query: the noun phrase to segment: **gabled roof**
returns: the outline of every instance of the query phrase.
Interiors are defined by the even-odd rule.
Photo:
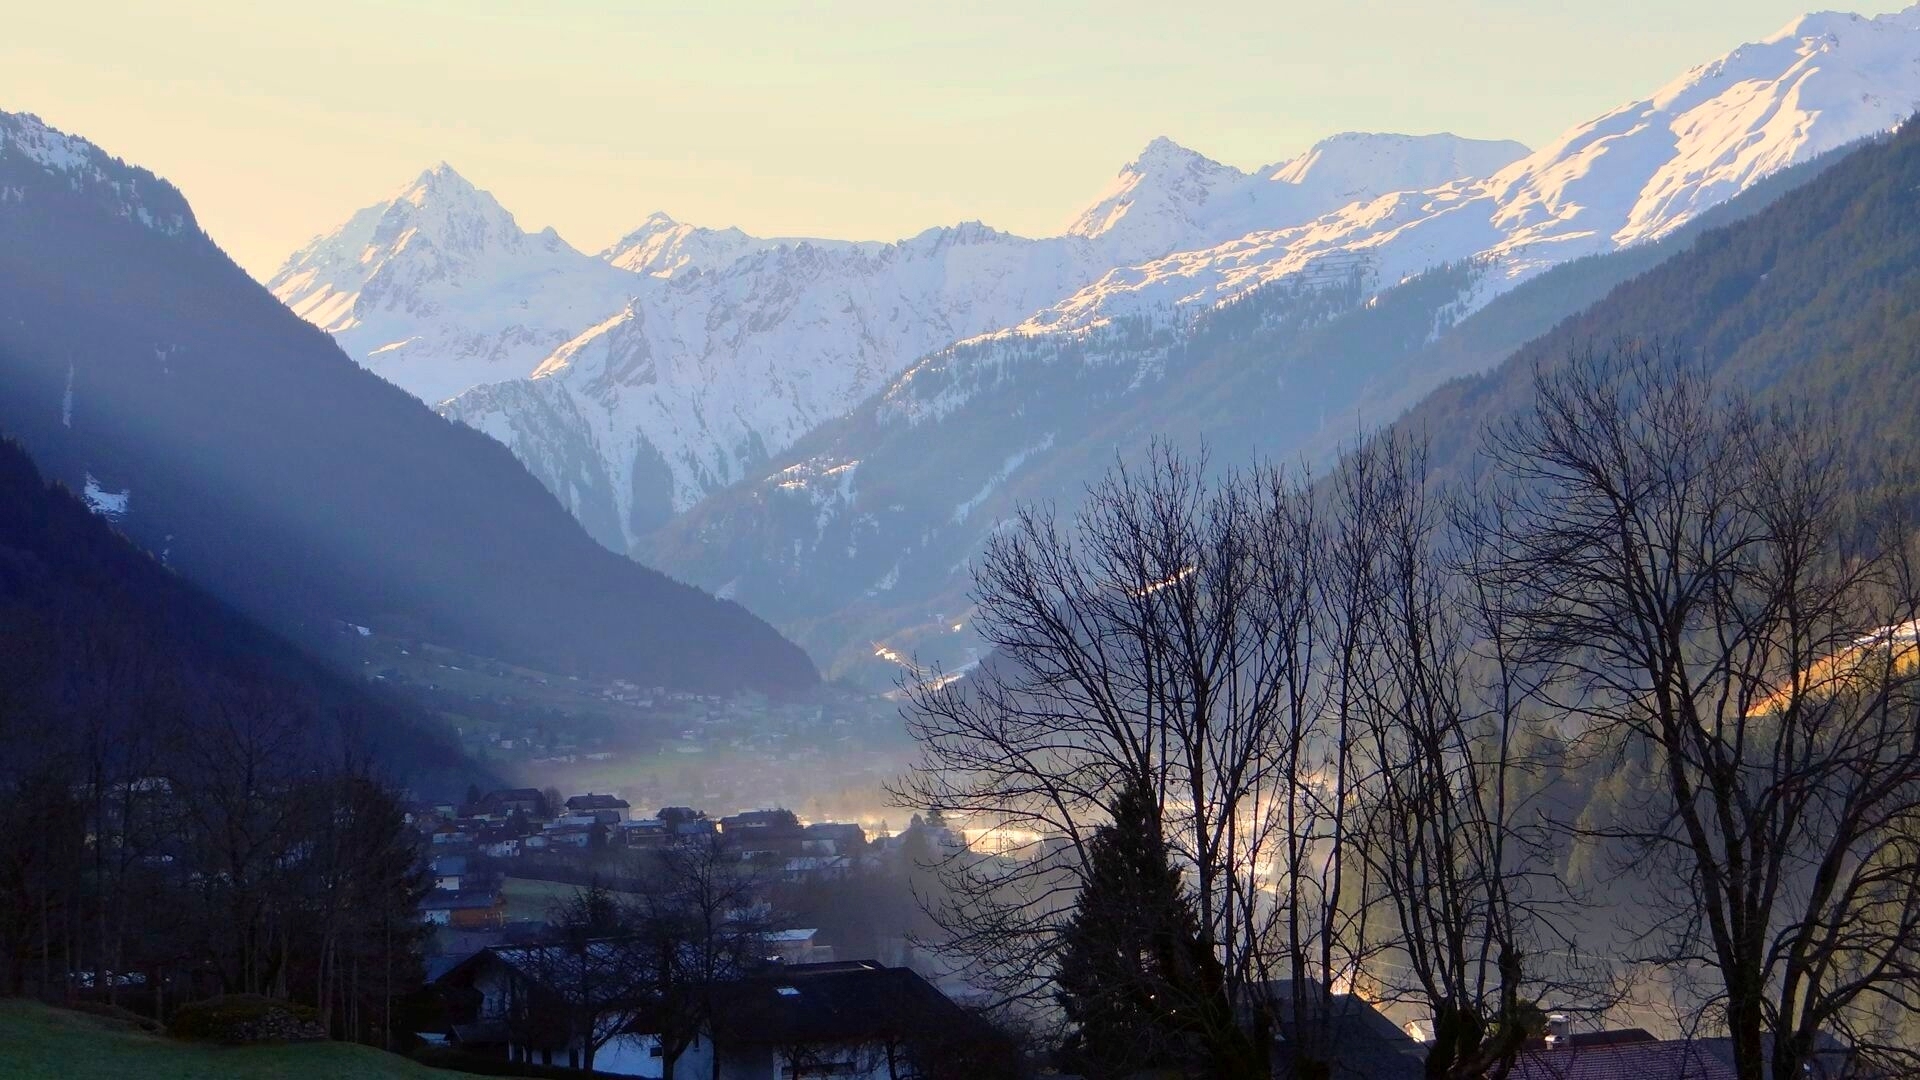
[[[543,796],[539,789],[529,788],[519,788],[517,789],[503,789],[490,792],[483,796],[481,801],[485,803],[498,802],[539,802]]]
[[[1316,1045],[1324,1033],[1328,1046],[1320,1051],[1330,1056],[1335,1080],[1415,1080],[1423,1075],[1424,1051],[1420,1044],[1366,1000],[1351,994],[1328,994],[1319,983],[1296,984],[1291,980],[1274,980],[1256,988],[1271,1009],[1277,1044],[1275,1056],[1276,1076],[1290,1076],[1288,1044]],[[1324,1030],[1317,1019],[1309,1019],[1306,1026],[1296,1024],[1296,1004],[1302,1005],[1308,1018],[1325,1016]]]
[[[566,800],[566,807],[570,810],[609,810],[630,809],[630,803],[613,795],[587,793],[583,795],[576,795]]]
[[[737,1045],[785,1045],[911,1037],[970,1019],[967,1014],[911,969],[884,967],[869,960],[788,966],[765,975],[715,987],[713,1004],[715,1042]]]

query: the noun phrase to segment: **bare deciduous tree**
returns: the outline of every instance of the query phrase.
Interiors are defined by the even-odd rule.
[[[1718,394],[1702,376],[1657,349],[1628,346],[1536,374],[1535,406],[1490,437],[1489,458],[1506,479],[1496,493],[1498,562],[1480,575],[1505,595],[1514,640],[1558,665],[1557,701],[1579,726],[1645,751],[1660,781],[1646,805],[1606,830],[1605,839],[1632,843],[1643,872],[1664,964],[1711,973],[1713,1011],[1724,1019],[1743,1080],[1799,1075],[1821,1032],[1843,1035],[1860,1051],[1916,1066],[1920,1057],[1879,1033],[1882,1004],[1910,1014],[1920,1003],[1914,947],[1920,922],[1920,735],[1916,735],[1915,636],[1920,595],[1910,559],[1912,536],[1849,499],[1839,451],[1805,414],[1767,414]]]
[[[1229,1015],[1241,1022],[1217,1037],[1251,1041],[1250,1072],[1263,1072],[1270,1023],[1285,1023],[1294,1076],[1325,1075],[1335,1054],[1329,992],[1368,977],[1377,958],[1417,956],[1415,991],[1449,1022],[1448,1076],[1517,1050],[1509,1028],[1497,1044],[1488,1029],[1518,1019],[1533,897],[1515,888],[1530,871],[1505,782],[1515,764],[1518,702],[1471,686],[1466,641],[1474,629],[1456,616],[1431,544],[1435,525],[1412,448],[1396,442],[1360,447],[1320,489],[1290,471],[1264,467],[1210,479],[1205,466],[1157,445],[1142,467],[1118,466],[1065,527],[1049,508],[1029,507],[995,534],[975,568],[976,629],[994,651],[972,678],[911,683],[909,723],[925,755],[899,796],[1028,838],[1032,851],[992,857],[962,848],[945,858],[951,892],[940,912],[949,950],[972,962],[972,972],[1010,997],[1044,990],[1069,909],[1088,881],[1088,842],[1131,785],[1154,793],[1165,841],[1190,882],[1204,943],[1222,964]]]

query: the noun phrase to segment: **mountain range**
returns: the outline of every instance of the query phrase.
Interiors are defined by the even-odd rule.
[[[267,284],[291,308],[335,335],[346,350],[381,375],[461,420],[506,442],[601,541],[617,551],[711,493],[750,477],[799,438],[882,388],[913,359],[949,343],[998,329],[1075,293],[1119,263],[1165,254],[1187,242],[1241,235],[1253,220],[1275,225],[1309,220],[1356,198],[1489,170],[1525,152],[1519,144],[1454,138],[1352,135],[1327,140],[1300,158],[1248,174],[1157,139],[1059,236],[1036,241],[971,223],[933,229],[894,243],[756,239],[734,230],[695,229],[657,214],[595,259],[573,250],[551,233],[526,234],[497,202],[441,166],[294,255]]]
[[[1301,454],[1388,419],[1448,378],[1494,365],[1526,338],[1485,331],[1517,307],[1537,333],[1594,300],[1643,258],[1562,274],[1520,303],[1477,315],[1510,291],[1608,252],[1653,251],[1732,198],[1795,166],[1895,127],[1920,105],[1920,8],[1873,19],[1822,12],[1692,69],[1651,94],[1577,126],[1539,150],[1439,136],[1338,135],[1287,163],[1246,173],[1157,139],[1055,238],[1024,240],[972,223],[891,244],[761,239],[654,218],[596,259],[518,229],[491,199],[439,169],[295,255],[271,283],[274,293],[332,333],[361,362],[504,443],[607,546],[636,555],[765,613],[835,672],[908,650],[964,659],[966,561],[998,516],[1021,497],[1066,499],[1147,431],[1175,431],[1213,440],[1223,453]],[[597,316],[548,301],[595,305],[625,295]],[[437,206],[440,185],[466,209]],[[1453,348],[1470,337],[1499,347]]]
[[[422,640],[551,672],[625,677],[641,683],[704,690],[780,690],[811,685],[818,676],[804,655],[745,610],[614,554],[593,541],[505,449],[364,370],[245,275],[202,233],[183,195],[165,182],[29,115],[0,113],[0,431],[18,440],[45,474],[76,492],[167,568],[280,635],[319,649],[348,626],[406,641]]]

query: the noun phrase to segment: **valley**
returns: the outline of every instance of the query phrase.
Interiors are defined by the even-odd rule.
[[[873,830],[891,818],[903,818],[885,791],[911,764],[914,747],[902,729],[898,702],[881,695],[829,684],[776,698],[753,692],[718,695],[538,671],[412,639],[391,638],[346,626],[338,635],[337,655],[351,670],[420,704],[446,725],[471,760],[510,786],[615,794],[647,807],[688,805],[725,813],[775,806],[791,808],[813,820],[853,821]]]
[[[0,1073],[28,1076],[618,1076],[728,1080],[1899,1080],[1920,1074],[1920,24],[1920,16],[1715,1],[1657,11],[1489,5],[1101,10],[578,5],[508,11],[402,1],[367,11],[32,12],[0,37]]]

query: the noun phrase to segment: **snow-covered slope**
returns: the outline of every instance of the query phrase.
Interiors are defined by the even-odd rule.
[[[447,402],[442,411],[507,443],[596,534],[622,550],[638,535],[715,490],[740,480],[816,426],[878,390],[911,359],[950,342],[1003,326],[1075,289],[1092,275],[1084,243],[1069,239],[1029,240],[972,224],[936,229],[891,245],[780,245],[744,255],[718,270],[644,279],[630,303],[560,347],[527,378],[477,387]]]
[[[1299,226],[1248,232],[1225,242],[1121,268],[1022,324],[1028,334],[1082,329],[1111,318],[1151,310],[1210,307],[1335,258],[1345,265],[1357,259],[1384,285],[1440,263],[1479,256],[1498,267],[1481,300],[1553,264],[1661,237],[1772,172],[1899,124],[1920,107],[1920,4],[1901,12],[1872,18],[1840,13],[1808,14],[1769,37],[1691,70],[1651,95],[1571,129],[1553,143],[1485,177],[1360,199]],[[1238,183],[1210,172],[1182,186],[1186,203],[1212,204]],[[1312,153],[1299,161],[1306,179],[1323,168]],[[1332,166],[1335,175],[1353,175],[1351,167]],[[1274,176],[1292,175],[1292,162]]]
[[[20,164],[36,166],[71,191],[83,195],[114,216],[135,221],[163,235],[194,237],[199,232],[191,211],[175,189],[146,170],[125,164],[84,139],[53,129],[34,114],[0,112],[0,159],[11,159]],[[32,213],[31,194],[27,184],[0,184],[0,207]]]
[[[523,376],[562,343],[622,304],[633,284],[632,275],[573,249],[552,230],[526,233],[497,201],[443,163],[424,172],[392,198],[356,213],[348,222],[296,252],[266,285],[299,315],[335,335],[346,352],[367,367],[432,404],[480,382]]]
[[[1389,192],[1430,188],[1456,179],[1485,177],[1527,154],[1527,148],[1517,142],[1470,140],[1446,134],[1419,136],[1345,132],[1322,141],[1297,158],[1249,173],[1210,160],[1162,137],[1119,173],[1108,189],[1071,221],[1066,233],[1097,241],[1104,260],[1115,266],[1129,265],[1169,251],[1210,247],[1253,231],[1309,220],[1362,199]]]

